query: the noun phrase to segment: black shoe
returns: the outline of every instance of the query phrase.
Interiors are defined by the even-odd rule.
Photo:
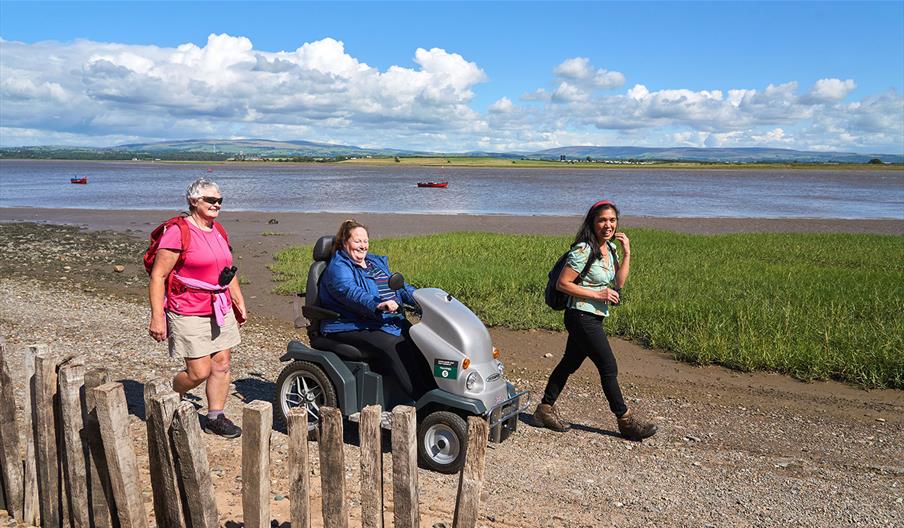
[[[226,438],[236,438],[240,436],[242,432],[241,428],[237,426],[223,414],[220,414],[215,420],[207,419],[205,422],[203,429],[206,433],[220,436]]]

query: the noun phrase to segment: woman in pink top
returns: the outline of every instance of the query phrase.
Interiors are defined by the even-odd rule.
[[[200,177],[187,188],[186,196],[190,213],[183,223],[174,224],[166,230],[160,239],[159,247],[150,276],[149,295],[151,310],[149,333],[157,342],[168,338],[170,355],[184,358],[186,369],[174,376],[173,389],[182,395],[206,381],[208,412],[204,427],[206,432],[229,438],[240,437],[241,429],[231,422],[223,412],[230,382],[230,357],[232,348],[240,343],[239,320],[244,321],[247,314],[242,294],[232,266],[232,255],[223,225],[214,225],[223,203],[218,184]],[[190,237],[187,248],[182,248],[182,227],[189,229]],[[239,321],[233,312],[233,302]],[[184,251],[184,258],[180,260],[180,253]],[[168,277],[170,288],[167,292]]]

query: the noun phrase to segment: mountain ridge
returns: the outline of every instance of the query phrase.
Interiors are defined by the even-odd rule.
[[[81,158],[106,159],[121,159],[131,157],[151,157],[165,159],[223,160],[242,156],[246,158],[331,158],[405,156],[438,156],[520,158],[552,160],[575,160],[642,161],[689,161],[723,163],[799,162],[808,163],[866,163],[875,158],[887,163],[904,163],[904,154],[871,154],[831,151],[807,151],[766,147],[659,147],[578,145],[531,151],[504,152],[470,151],[460,153],[422,151],[388,148],[372,148],[299,140],[275,140],[260,138],[238,139],[218,139],[212,138],[162,141],[149,143],[130,143],[107,147],[32,146],[20,147],[0,147],[0,158],[60,158],[67,153]]]

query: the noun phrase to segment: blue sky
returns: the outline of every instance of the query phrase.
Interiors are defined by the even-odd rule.
[[[134,141],[204,137],[261,137],[436,150],[527,150],[577,144],[672,146],[765,146],[801,149],[904,153],[904,2],[549,3],[545,2],[318,3],[3,2],[0,13],[0,145],[33,144],[105,145]]]

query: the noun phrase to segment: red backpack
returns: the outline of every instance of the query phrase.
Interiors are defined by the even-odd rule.
[[[181,245],[182,249],[179,253],[177,262],[174,268],[177,267],[184,262],[191,238],[185,215],[181,215],[169,219],[158,226],[151,232],[149,246],[143,257],[144,265],[147,273],[150,274],[153,268],[157,253],[159,249],[160,240],[167,229],[175,224],[179,227],[181,236]],[[224,239],[231,250],[227,233],[220,223],[214,221],[213,225]],[[172,274],[167,278],[167,286],[166,291],[170,291],[170,287]]]

